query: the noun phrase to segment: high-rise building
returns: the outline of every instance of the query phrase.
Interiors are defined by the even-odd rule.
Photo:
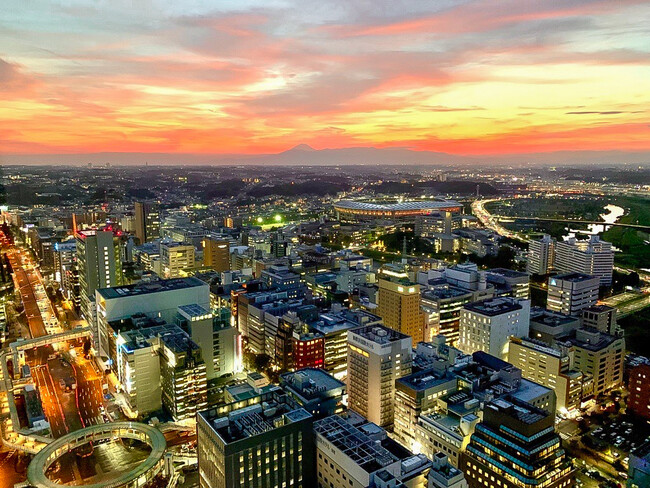
[[[155,326],[135,329],[120,333],[117,339],[117,372],[119,381],[124,387],[125,396],[131,409],[140,416],[159,410],[163,405],[175,420],[183,420],[194,417],[197,411],[207,406],[207,382],[205,372],[205,364],[201,358],[199,346],[190,339],[188,335],[177,326],[163,323]]]
[[[118,287],[100,289],[96,291],[96,306],[98,343],[100,354],[108,359],[109,364],[117,359],[111,353],[116,348],[110,344],[115,340],[111,331],[110,323],[127,319],[137,314],[142,314],[154,318],[159,318],[168,323],[175,323],[179,306],[196,304],[205,309],[209,309],[210,297],[209,285],[195,277],[153,281],[149,283],[143,283]]]
[[[140,242],[142,244],[160,237],[160,218],[158,205],[152,203],[136,202],[135,205],[135,232],[136,236]]]
[[[457,389],[457,378],[446,371],[435,368],[427,368],[427,369],[405,376],[396,380],[394,427],[394,434],[401,443],[410,450],[416,451],[415,431],[418,420],[421,415],[429,413],[437,407],[439,398]]]
[[[205,363],[207,380],[209,381],[227,374],[232,374],[239,371],[241,362],[241,350],[240,338],[235,327],[230,324],[230,312],[226,309],[219,310],[216,318],[212,312],[196,304],[178,306],[178,316],[177,321],[188,333],[194,342],[201,346],[201,354]]]
[[[601,241],[598,235],[592,235],[588,241],[579,241],[574,237],[569,238],[556,244],[555,251],[555,267],[559,273],[579,273],[591,275],[598,277],[600,281],[600,286],[611,286],[612,280],[614,261],[614,253],[611,243],[605,241]]]
[[[353,310],[345,310],[338,312],[330,312],[319,314],[319,319],[315,324],[311,324],[311,329],[319,333],[324,339],[324,369],[334,376],[337,379],[344,379],[347,374],[347,367],[348,331],[363,325],[374,325],[382,323],[380,317],[360,309]]]
[[[599,278],[594,276],[578,273],[570,273],[558,275],[548,279],[547,309],[569,315],[579,314],[582,310],[593,305],[597,302],[599,289]]]
[[[195,267],[195,247],[191,244],[185,244],[177,242],[163,242],[160,246],[161,270],[164,278],[177,278],[183,276],[183,274]]]
[[[617,324],[617,309],[606,305],[593,305],[582,310],[581,325],[584,327],[591,327],[608,334],[613,335],[621,335],[623,331]]]
[[[486,275],[487,279],[487,283],[494,286],[496,296],[506,296],[521,299],[529,299],[530,295],[529,274],[524,272],[502,268],[496,268],[487,270]]]
[[[315,452],[313,426],[315,418],[279,390],[256,399],[259,403],[239,408],[242,402],[202,412],[197,415],[199,483],[200,488],[221,488],[287,487],[302,488],[314,486],[315,475],[313,469]]]
[[[313,423],[316,440],[316,475],[313,486],[320,488],[387,488],[391,487],[418,488],[426,488],[428,475],[431,468],[431,462],[423,455],[414,455],[395,443],[392,439],[388,438],[386,432],[373,424],[355,425],[336,414]]]
[[[392,426],[394,419],[395,387],[395,380],[411,372],[412,339],[407,335],[383,326],[376,325],[357,328],[348,332],[348,407],[372,422],[383,427]]]
[[[392,281],[381,277],[378,281],[378,306],[376,312],[383,320],[384,325],[392,329],[412,337],[414,341],[418,342],[424,339],[423,331],[424,327],[424,316],[420,307],[420,285],[407,280]]]
[[[631,412],[640,417],[650,420],[650,360],[644,359],[629,367],[628,390],[629,394],[627,400],[627,412]]]
[[[543,342],[527,338],[518,338],[512,337],[509,350],[508,361],[516,367],[521,369],[523,377],[554,390],[556,394],[557,401],[556,405],[557,411],[565,415],[575,412],[579,409],[582,396],[582,385],[584,376],[582,372],[573,368],[571,355],[574,351],[569,351],[565,348],[554,348]]]
[[[79,274],[77,262],[76,244],[76,240],[69,240],[61,242],[54,243],[54,255],[56,279],[60,284],[64,296],[73,303],[76,310],[79,310],[81,306],[81,301],[79,283]]]
[[[123,278],[119,246],[112,231],[88,230],[90,231],[77,231],[76,236],[76,247],[77,265],[79,273],[79,283],[81,307],[81,313],[91,325],[93,344],[96,350],[99,351],[100,339],[97,323],[95,300],[95,293],[97,289],[120,286],[123,282]]]
[[[207,237],[202,240],[203,250],[203,265],[220,272],[229,271],[231,267],[230,252],[230,241],[217,239],[211,237]]]
[[[527,267],[527,272],[531,274],[541,275],[545,275],[551,272],[554,264],[556,240],[550,236],[545,234],[541,239],[533,240],[529,243]]]
[[[309,412],[316,418],[322,418],[331,415],[342,413],[344,409],[343,402],[343,397],[345,393],[345,384],[321,369],[313,368],[306,368],[291,372],[280,374],[280,386],[303,408]]]
[[[444,284],[422,292],[421,301],[422,310],[425,315],[425,334],[424,341],[430,341],[432,337],[441,334],[445,336],[449,344],[453,346],[457,344],[459,338],[460,318],[463,305],[476,300],[476,296],[477,292],[463,289],[448,284]]]
[[[459,349],[467,354],[471,354],[476,351],[482,351],[502,359],[508,359],[509,340],[511,336],[524,337],[529,334],[530,301],[510,298],[493,298],[481,301],[465,304],[461,312]]]
[[[482,422],[478,424],[465,451],[461,456],[460,469],[464,472],[470,488],[500,487],[509,488],[535,488],[541,486],[548,488],[558,488],[571,487],[575,485],[574,473],[571,462],[561,446],[561,440],[554,427],[555,415],[526,403],[508,397],[488,403],[485,407]]]
[[[586,375],[590,375],[593,379],[593,394],[606,393],[619,386],[623,383],[625,341],[624,337],[609,335],[592,328],[583,328],[577,330],[574,337],[570,338],[567,342],[572,345],[575,351],[574,356],[574,362],[575,368],[581,371]]]

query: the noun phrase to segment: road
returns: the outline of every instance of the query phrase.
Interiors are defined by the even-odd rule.
[[[498,199],[489,199],[485,200],[476,200],[471,204],[472,211],[485,227],[495,232],[500,235],[510,238],[525,241],[518,234],[507,229],[499,224],[496,218],[493,217],[485,208],[485,204],[500,200]]]
[[[90,362],[82,357],[81,347],[70,355],[69,351],[74,350],[75,344],[61,343],[54,347],[50,344],[27,351],[25,357],[31,369],[32,377],[40,395],[44,413],[48,419],[53,437],[57,438],[86,426],[103,422],[102,410],[103,406],[102,377]],[[56,330],[58,323],[51,303],[46,293],[40,272],[33,264],[27,252],[14,247],[7,252],[13,269],[15,284],[20,293],[28,322],[30,334],[33,338],[48,336],[48,323],[50,330]],[[60,353],[65,352],[65,359]]]

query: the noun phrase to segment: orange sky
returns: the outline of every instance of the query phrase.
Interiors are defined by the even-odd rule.
[[[71,0],[65,2],[6,0],[0,12],[0,154],[84,153],[93,152],[265,153],[282,151],[302,142],[319,148],[364,146],[399,147],[464,154],[499,154],[569,150],[650,150],[650,3],[639,1],[540,1],[508,0],[469,2],[441,0],[394,2],[240,0],[165,2],[148,0],[103,2]]]

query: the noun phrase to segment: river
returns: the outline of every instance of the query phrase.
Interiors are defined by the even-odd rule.
[[[609,204],[604,207],[605,213],[600,214],[600,216],[603,220],[605,224],[589,224],[587,230],[568,229],[569,233],[569,238],[578,234],[595,235],[605,231],[606,227],[606,224],[617,222],[619,218],[625,214],[625,209],[619,206],[611,204]]]

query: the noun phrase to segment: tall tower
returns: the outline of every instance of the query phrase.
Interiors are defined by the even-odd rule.
[[[379,325],[362,327],[348,331],[348,356],[347,360],[348,380],[348,407],[381,427],[392,426],[394,419],[395,387],[395,380],[411,373],[411,363],[412,341],[410,337],[406,335]]]
[[[158,206],[156,204],[140,202],[135,202],[135,233],[141,244],[155,239],[160,237],[160,218]]]
[[[81,303],[81,313],[91,325],[93,332],[93,340],[96,351],[100,343],[97,328],[95,297],[95,291],[99,289],[119,286],[123,284],[123,279],[119,245],[112,231],[104,231],[92,230],[90,231],[78,231],[76,235],[76,243],[77,263],[79,275],[79,284]]]

